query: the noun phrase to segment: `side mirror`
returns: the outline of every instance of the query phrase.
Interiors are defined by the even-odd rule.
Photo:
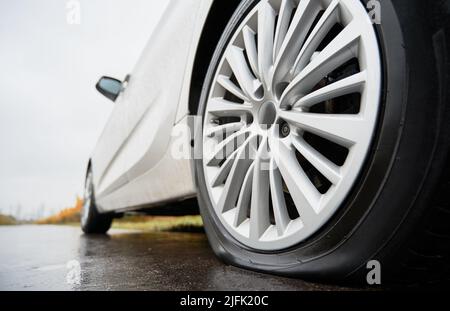
[[[109,77],[102,77],[98,82],[96,85],[96,89],[103,95],[112,101],[116,101],[116,100],[123,89],[123,83],[120,81],[116,79]]]

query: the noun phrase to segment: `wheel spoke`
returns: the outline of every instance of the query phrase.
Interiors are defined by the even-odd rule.
[[[250,136],[245,142],[237,154],[227,179],[221,196],[219,201],[217,205],[217,209],[221,214],[228,211],[235,207],[235,204],[244,180],[246,173],[253,161],[252,159],[255,152],[256,136]]]
[[[250,239],[258,240],[270,225],[269,198],[269,175],[267,155],[266,153],[267,147],[267,140],[265,140],[261,146],[255,161],[252,184],[251,206],[250,219]]]
[[[257,89],[262,85],[253,75],[249,67],[245,58],[243,49],[235,46],[231,46],[228,50],[227,55],[227,60],[240,86],[247,97],[251,98],[255,98],[255,93]]]
[[[273,64],[273,45],[276,14],[274,10],[270,4],[268,0],[263,0],[260,5],[258,15],[258,49],[259,63],[258,61],[260,75],[262,80],[265,85],[269,85],[270,81],[270,69]]]
[[[270,188],[272,200],[272,204],[274,213],[275,222],[279,236],[283,235],[290,221],[290,219],[287,210],[286,203],[284,197],[282,180],[280,171],[276,164],[274,159],[272,159],[270,165]]]
[[[238,148],[237,150],[232,153],[222,165],[219,169],[218,173],[216,175],[212,181],[212,187],[216,187],[224,183],[230,172],[236,156],[240,149]]]
[[[366,81],[366,72],[360,72],[349,77],[336,82],[321,88],[301,98],[298,102],[294,104],[294,107],[309,108],[314,105],[321,102],[335,98],[345,95],[355,93],[361,93],[364,85]]]
[[[312,223],[317,215],[315,209],[318,208],[320,200],[320,194],[303,171],[295,156],[294,150],[283,143],[281,143],[278,151],[275,155],[275,159],[283,178],[300,216],[300,218],[303,222],[305,226]]]
[[[217,145],[213,154],[213,155],[207,165],[210,166],[218,166],[223,160],[227,158],[238,148],[245,143],[246,139],[247,131],[239,131],[231,135]]]
[[[251,68],[254,74],[258,79],[260,76],[258,68],[258,55],[256,43],[256,35],[254,31],[248,26],[243,27],[243,36],[245,48],[249,61]]]
[[[280,113],[280,117],[296,127],[306,130],[343,146],[350,147],[357,143],[361,137],[366,137],[369,130],[364,119],[357,115],[341,115],[317,114],[294,111],[284,111]]]
[[[244,94],[239,87],[234,84],[229,78],[223,75],[219,75],[218,80],[217,78],[218,83],[228,91],[239,98],[245,102],[249,102],[249,100]]]
[[[321,42],[325,37],[334,25],[339,21],[340,15],[340,0],[333,0],[322,16],[317,23],[303,46],[298,56],[294,65],[291,70],[291,76],[297,75],[310,61],[313,54]]]
[[[247,219],[247,209],[249,208],[251,200],[252,186],[253,181],[254,163],[253,163],[248,170],[244,179],[243,185],[240,192],[237,204],[237,209],[234,222],[234,226],[239,226],[243,221]]]
[[[341,179],[340,170],[338,166],[329,160],[324,156],[312,147],[300,137],[294,137],[293,140],[293,145],[305,158],[307,160],[324,176],[331,182],[336,185]]]
[[[293,19],[278,53],[276,61],[275,60],[273,83],[282,83],[292,67],[301,48],[306,38],[308,31],[315,19],[321,8],[319,2],[321,1],[311,0],[301,0],[293,18]]]
[[[281,4],[280,11],[278,19],[278,23],[276,29],[274,44],[274,59],[276,59],[278,54],[286,36],[290,24],[292,13],[294,9],[294,5],[293,0],[283,0]]]
[[[253,106],[249,104],[239,104],[220,98],[211,98],[208,103],[208,111],[213,114],[217,116],[237,116],[242,115],[247,112],[250,112]]]
[[[335,69],[357,55],[358,51],[360,33],[359,32],[356,24],[351,23],[316,57],[299,73],[289,85],[282,96],[281,101],[282,106],[294,104],[297,100],[307,93],[323,78]]]
[[[240,122],[236,122],[234,123],[230,123],[222,125],[214,126],[211,127],[206,130],[205,135],[208,137],[216,137],[220,135],[220,139],[224,134],[227,138],[230,134],[232,134],[240,130],[244,127],[244,123]]]

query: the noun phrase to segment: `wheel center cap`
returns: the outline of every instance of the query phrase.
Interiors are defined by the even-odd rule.
[[[274,103],[269,101],[270,102],[266,102],[260,107],[258,115],[258,120],[261,127],[261,128],[265,129],[269,129],[274,123],[276,119],[276,109]]]

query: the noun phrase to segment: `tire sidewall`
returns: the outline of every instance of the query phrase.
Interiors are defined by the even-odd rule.
[[[95,194],[95,188],[93,184],[93,180],[91,177],[89,186],[91,189],[91,193],[90,204],[87,216],[84,222],[83,219],[83,215],[81,215],[81,227],[83,231],[88,234],[95,233],[106,233],[109,229],[111,225],[113,218],[114,218],[112,214],[103,214],[99,212],[96,205]],[[86,175],[86,183],[89,182],[89,174],[93,174],[92,170],[90,167]],[[85,212],[83,209],[83,213]]]
[[[87,173],[86,176],[85,183],[85,187],[88,186],[90,187],[90,204],[88,208],[87,215],[88,216],[84,217],[84,213],[86,213],[86,211],[83,205],[83,209],[81,217],[81,226],[84,232],[89,231],[90,224],[92,223],[96,215],[95,201],[94,188],[92,182],[92,172],[90,168],[89,168]],[[86,184],[89,183],[89,185]],[[85,221],[82,220],[85,219]],[[83,204],[84,206],[84,201]]]

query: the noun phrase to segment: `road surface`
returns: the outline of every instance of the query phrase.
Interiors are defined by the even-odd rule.
[[[79,228],[66,226],[0,226],[0,290],[336,290],[341,288],[256,273],[226,265],[216,259],[209,247],[205,235],[197,233],[148,233],[112,230],[108,236],[85,236]]]

